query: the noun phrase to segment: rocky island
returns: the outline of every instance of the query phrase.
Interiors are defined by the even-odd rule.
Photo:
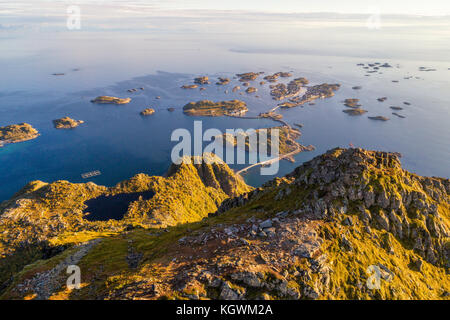
[[[198,88],[198,85],[194,84],[190,84],[192,85],[184,85],[180,88],[185,89],[194,89]]]
[[[280,120],[284,117],[280,114],[278,114],[272,111],[268,111],[270,112],[264,112],[259,114],[259,117],[262,118],[270,118],[274,120]]]
[[[40,135],[38,131],[29,124],[25,123],[19,123],[21,124],[16,124],[0,127],[0,147],[10,143],[16,143],[34,139]]]
[[[306,103],[311,102],[317,99],[322,98],[328,98],[334,96],[335,92],[340,88],[340,84],[331,84],[323,83],[323,84],[312,86],[306,88],[306,92],[301,96],[297,96],[293,98],[289,99],[289,101],[291,104],[283,106],[283,108],[288,108],[293,107],[300,106]],[[296,78],[296,85],[298,86],[299,81]]]
[[[93,103],[102,104],[129,104],[127,103],[131,102],[131,98],[120,98],[108,96],[100,96],[90,101]]]
[[[237,74],[236,76],[238,77],[240,82],[246,82],[256,80],[262,73],[249,72],[247,73]]]
[[[80,120],[76,120],[72,119],[69,117],[64,117],[59,119],[53,120],[54,127],[57,129],[69,129],[78,127],[79,125],[84,123],[84,121]]]
[[[155,112],[156,111],[152,108],[148,108],[144,109],[144,110],[140,112],[140,115],[144,116],[148,116],[154,114]]]
[[[351,108],[358,108],[362,105],[359,104],[359,99],[353,98],[344,100],[344,105]]]
[[[401,115],[396,112],[393,112],[392,114],[400,118],[407,118],[405,116]]]
[[[246,113],[248,110],[247,106],[245,102],[239,100],[235,100],[215,102],[207,100],[203,100],[196,102],[191,102],[187,104],[183,107],[183,111],[186,115],[195,116],[221,116],[225,115],[230,116],[240,116]]]
[[[351,109],[346,109],[342,111],[347,114],[353,116],[358,116],[368,112],[369,111],[359,108],[353,108]]]
[[[391,120],[389,118],[382,116],[369,116],[368,118],[372,120],[385,121]]]
[[[272,85],[270,86],[271,90],[271,96],[272,96],[274,100],[282,100],[290,98],[293,98],[297,96],[301,93],[305,91],[302,90],[305,82],[303,80],[299,79],[294,79],[288,83],[288,85],[281,83],[276,85]]]
[[[228,78],[223,77],[219,77],[218,79],[218,83],[217,81],[216,85],[226,85],[230,83],[230,79]]]
[[[200,76],[202,77],[198,77],[194,79],[194,83],[202,85],[210,84],[209,77],[205,76]]]
[[[275,127],[254,130],[253,134],[256,135],[256,140],[259,144],[255,146],[250,144],[250,136],[252,135],[245,132],[241,132],[235,135],[227,133],[223,134],[221,137],[226,145],[237,147],[239,139],[243,139],[245,142],[245,151],[250,152],[258,152],[257,148],[265,145],[267,151],[270,152],[272,147],[271,132],[275,129],[279,130],[279,155],[292,162],[295,162],[293,155],[302,151],[310,150],[312,147],[304,147],[296,141],[301,135],[301,132],[288,126],[279,126]],[[267,141],[258,141],[259,133],[262,130],[267,130]]]
[[[271,75],[268,75],[264,77],[264,80],[267,80],[269,82],[276,82],[279,77],[285,77],[283,78],[292,77],[292,73],[288,72],[278,72]]]

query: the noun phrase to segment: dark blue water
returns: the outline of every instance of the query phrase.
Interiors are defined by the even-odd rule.
[[[117,220],[121,220],[127,211],[130,204],[131,203],[140,199],[144,200],[148,200],[152,198],[154,194],[151,192],[138,192],[136,193],[119,194],[111,196],[102,196],[86,201],[85,204],[87,207],[84,211],[84,213],[90,213],[84,217],[90,221],[106,221],[112,219]]]

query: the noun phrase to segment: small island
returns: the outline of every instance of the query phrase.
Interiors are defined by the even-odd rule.
[[[202,85],[209,84],[210,84],[209,77],[205,76],[200,76],[202,77],[198,77],[194,79],[194,83]]]
[[[155,112],[156,111],[152,108],[148,108],[144,109],[144,110],[140,112],[140,115],[144,116],[148,116],[154,114]]]
[[[53,120],[54,127],[57,129],[69,129],[78,127],[79,125],[84,123],[84,121],[80,120],[76,120],[72,119],[69,117],[64,117],[59,119]]]
[[[264,77],[264,80],[267,80],[269,82],[276,82],[279,77],[285,77],[283,78],[292,77],[292,73],[288,72],[278,72],[271,75],[266,75],[268,76]]]
[[[219,77],[218,80],[219,81],[215,84],[218,85],[226,85],[230,83],[230,79],[229,78]]]
[[[257,92],[257,88],[253,87],[248,87],[246,90],[247,93],[253,93]]]
[[[183,111],[186,115],[195,116],[221,116],[225,115],[230,116],[240,116],[246,113],[248,109],[245,102],[239,100],[235,100],[216,102],[211,101],[207,100],[203,100],[198,102],[191,102],[187,104],[183,107]]]
[[[34,139],[40,135],[38,131],[29,124],[25,123],[19,123],[21,124],[16,124],[0,127],[0,147],[10,143],[16,143]]]
[[[325,83],[309,87],[306,88],[306,93],[301,96],[298,96],[301,91],[298,88],[304,78],[294,79],[288,86],[288,90],[291,91],[288,95],[298,95],[289,100],[292,104],[285,104],[282,108],[288,108],[300,106],[306,103],[308,103],[320,98],[325,99],[323,98],[328,98],[334,96],[335,92],[340,88],[340,84],[329,84]],[[294,86],[299,90],[298,93],[294,91],[296,90]],[[293,86],[291,90],[289,90],[289,85]],[[278,99],[279,96],[274,96],[274,99]],[[284,99],[281,96],[279,99]]]
[[[382,116],[369,116],[368,118],[372,120],[385,121],[391,120],[389,118]]]
[[[344,101],[344,105],[351,108],[358,108],[362,105],[359,104],[359,99],[353,98],[349,98]]]
[[[279,75],[275,74],[271,75],[268,75],[264,77],[264,81],[265,80],[272,83],[277,82],[277,80],[279,77]]]
[[[354,116],[358,116],[368,112],[369,111],[359,108],[354,108],[350,109],[346,109],[342,111],[346,113],[349,115]]]
[[[100,96],[90,101],[93,103],[102,104],[129,104],[127,103],[131,102],[131,98],[120,98],[108,96]]]
[[[258,134],[262,130],[267,130],[267,140],[261,142],[257,137],[260,149],[263,144],[265,144],[268,152],[272,152],[272,146],[271,133],[273,129],[279,130],[279,143],[278,150],[280,158],[286,159],[291,162],[295,162],[294,155],[303,151],[309,151],[314,150],[313,146],[306,147],[295,141],[301,136],[301,132],[288,126],[279,126],[275,127],[254,130],[252,134],[244,131],[234,134],[226,133],[216,138],[222,138],[225,145],[236,147],[244,147],[238,145],[239,137],[244,138],[245,151],[250,152],[256,152],[255,147],[258,148],[258,145],[251,145],[249,137],[254,134]]]
[[[270,111],[269,112],[261,113],[259,115],[260,118],[270,118],[274,120],[280,120],[284,117],[280,114],[278,114],[274,112]]]
[[[198,88],[198,85],[194,84],[190,85],[184,85],[180,88],[185,89],[194,89]]]
[[[246,73],[238,74],[235,76],[239,77],[239,81],[242,82],[252,81],[257,79],[260,74],[262,74],[263,73],[248,72]]]
[[[392,114],[400,118],[406,118],[406,117],[395,112],[392,113]]]
[[[303,82],[298,79],[294,79],[286,85],[287,84],[282,83],[275,85],[270,86],[271,90],[271,96],[272,96],[274,100],[283,100],[289,98],[293,98],[299,95],[302,91]]]

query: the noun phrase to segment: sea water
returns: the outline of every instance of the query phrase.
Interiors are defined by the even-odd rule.
[[[316,104],[278,111],[289,124],[302,123],[300,144],[316,146],[316,151],[299,153],[294,164],[282,160],[277,176],[285,175],[302,163],[332,148],[353,146],[370,149],[400,152],[404,168],[420,175],[450,177],[450,41],[450,18],[385,17],[379,29],[367,28],[364,16],[271,14],[254,13],[190,12],[131,13],[113,17],[89,16],[80,30],[68,30],[65,26],[65,10],[53,15],[46,16],[42,13],[9,14],[0,12],[0,126],[24,122],[31,124],[42,134],[35,140],[0,147],[0,200],[6,200],[32,180],[52,181],[65,180],[77,183],[92,181],[98,184],[111,186],[138,173],[163,175],[171,164],[171,151],[175,142],[170,141],[171,132],[178,128],[192,129],[194,120],[201,120],[204,129],[263,128],[279,124],[267,119],[240,119],[225,117],[190,117],[183,114],[182,107],[188,102],[206,99],[213,101],[239,99],[247,102],[250,116],[267,111],[279,103],[271,98],[268,84],[260,87],[258,78],[252,85],[259,89],[255,95],[232,93],[231,88],[239,83],[234,74],[251,71],[270,73],[289,70],[296,77],[307,77],[312,85],[323,83],[340,83],[341,87],[332,98],[315,100]],[[343,112],[345,98],[358,98],[368,114],[352,118]],[[90,100],[100,95],[133,98],[128,105],[93,105]],[[86,122],[77,128],[68,130],[55,130],[51,121],[64,116]],[[205,91],[180,89],[183,84],[192,84],[194,76],[208,75],[212,82]],[[258,167],[243,175],[249,184],[257,186],[274,176],[261,176]],[[389,62],[393,68],[380,68],[380,73],[367,74],[357,63]],[[226,86],[215,85],[218,76],[232,77],[232,82]],[[394,116],[389,106],[401,106],[404,119]],[[157,111],[154,115],[143,117],[138,113],[149,106]],[[81,174],[99,170],[101,174],[84,180]],[[386,122],[369,120],[367,116],[380,116],[391,118]],[[421,66],[436,69],[430,72],[418,71]],[[130,94],[127,90],[141,87],[145,89]],[[386,102],[377,102],[378,97],[387,97]],[[352,86],[362,86],[362,90],[353,90]]]

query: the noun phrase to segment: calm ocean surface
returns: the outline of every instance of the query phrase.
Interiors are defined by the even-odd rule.
[[[424,19],[389,17],[378,31],[366,28],[364,17],[329,17],[318,15],[276,15],[241,13],[233,15],[215,12],[189,13],[164,13],[136,18],[126,16],[105,21],[89,17],[84,27],[77,31],[66,31],[64,16],[51,16],[48,24],[44,18],[31,15],[19,16],[0,14],[0,126],[28,122],[42,134],[37,139],[0,148],[0,201],[7,199],[31,180],[85,182],[89,181],[110,186],[141,172],[153,175],[163,175],[170,165],[170,154],[174,143],[169,140],[172,130],[179,128],[193,129],[193,120],[202,120],[204,130],[211,128],[263,128],[278,124],[269,120],[246,120],[223,117],[215,118],[197,118],[184,116],[181,108],[190,101],[236,99],[247,102],[250,116],[269,110],[278,103],[270,98],[268,84],[262,87],[255,81],[260,99],[252,95],[233,93],[229,90],[239,82],[235,78],[228,86],[215,86],[217,76],[233,77],[237,73],[251,71],[292,71],[295,77],[307,77],[312,84],[341,83],[341,88],[331,99],[317,100],[315,105],[279,111],[287,122],[304,124],[299,142],[305,145],[313,144],[317,150],[296,155],[296,164],[282,161],[278,175],[282,176],[313,157],[337,146],[347,147],[351,142],[355,147],[399,152],[403,154],[402,163],[405,168],[420,175],[450,177],[450,18],[430,18]],[[345,98],[358,98],[369,113],[359,117],[351,117],[342,112]],[[91,104],[90,100],[100,94],[133,98],[130,104],[122,106]],[[193,77],[207,74],[213,82],[205,91],[180,89],[180,85],[192,83]],[[86,122],[74,130],[55,130],[51,121],[64,116]],[[394,68],[384,68],[369,76],[357,63],[389,62]],[[259,168],[245,175],[247,182],[256,186],[271,178],[259,175]],[[144,119],[138,113],[146,107],[156,108],[155,114]],[[83,180],[80,174],[100,169],[102,175]],[[401,106],[405,120],[394,116],[389,106]],[[367,116],[388,116],[391,121],[381,122],[369,120]],[[127,93],[128,88],[146,88],[136,93]],[[433,68],[437,71],[421,72],[419,67]],[[388,97],[387,102],[377,102],[378,97]],[[353,90],[352,86],[362,86],[362,90]],[[168,107],[176,108],[174,112],[167,111]],[[52,73],[66,73],[63,77]]]

